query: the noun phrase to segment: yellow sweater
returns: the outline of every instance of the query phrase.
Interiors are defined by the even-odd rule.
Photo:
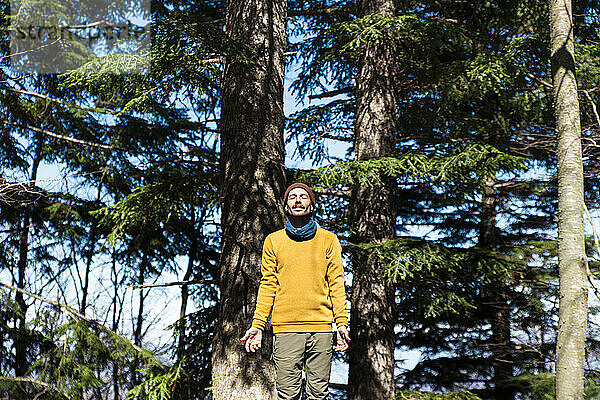
[[[266,237],[263,247],[261,270],[262,274],[252,326],[264,330],[269,315],[272,311],[271,321],[274,333],[289,332],[330,332],[332,328],[331,324],[334,319],[338,326],[347,325],[346,297],[340,244],[335,234],[319,227],[313,239],[302,241],[295,241],[289,238],[284,229],[274,232]]]

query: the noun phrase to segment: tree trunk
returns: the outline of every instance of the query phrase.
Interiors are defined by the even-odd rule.
[[[115,332],[118,332],[120,317],[120,310],[122,310],[122,304],[119,300],[119,289],[123,281],[119,281],[117,266],[116,251],[113,247],[111,254],[111,279],[113,287],[113,295],[112,304],[113,308],[111,329]],[[120,400],[120,373],[119,362],[115,360],[112,363],[112,376],[113,400]]]
[[[284,156],[283,130],[284,126],[283,95],[286,1],[282,0],[265,1],[253,0],[227,0],[226,30],[230,38],[255,50],[254,63],[246,63],[230,53],[226,59],[223,81],[220,129],[221,135],[221,219],[222,235],[219,286],[220,292],[219,317],[214,336],[212,351],[212,391],[215,400],[232,399],[273,399],[275,392],[275,372],[270,360],[271,350],[271,334],[265,330],[262,351],[246,354],[240,340],[246,329],[250,327],[260,278],[260,267],[263,242],[267,234],[281,228],[283,224]]]
[[[138,309],[134,332],[134,344],[142,348],[142,332],[144,317],[144,299],[145,301],[144,289],[139,288],[138,296],[139,300]],[[137,285],[144,285],[146,271],[150,269],[150,262],[146,253],[144,253],[140,264]],[[132,385],[137,385],[141,382],[140,375],[138,371],[141,360],[136,357],[134,363],[134,367],[131,372],[132,374]]]
[[[490,322],[492,333],[491,341],[494,393],[494,400],[510,400],[514,399],[515,394],[510,385],[513,375],[513,371],[510,320],[510,309],[508,303],[508,290],[507,283],[503,280],[495,280],[489,283],[492,285],[491,290],[492,311]],[[496,234],[497,199],[496,180],[494,176],[483,176],[481,183],[481,215],[479,226],[478,247],[491,251],[496,250],[498,246],[498,238]]]
[[[15,301],[18,305],[20,314],[16,322],[18,335],[14,338],[15,352],[15,374],[17,377],[25,375],[29,367],[27,359],[28,346],[30,338],[26,329],[26,316],[28,307],[25,301],[24,296],[21,292],[16,292],[15,297]],[[35,206],[33,205],[25,205],[19,241],[19,257],[17,263],[17,287],[21,289],[26,289],[25,285],[26,271],[28,263],[29,241],[29,235],[31,215],[31,207]],[[42,159],[43,138],[38,135],[35,153],[31,169],[30,181],[29,186],[33,188],[36,183],[38,169]]]
[[[98,228],[96,221],[92,221],[91,224],[88,243],[88,249],[87,256],[86,265],[84,273],[84,279],[82,289],[82,299],[80,307],[80,313],[85,316],[87,305],[87,300],[89,289],[89,278],[91,270],[92,263],[95,253]],[[98,205],[100,202],[102,190],[102,178],[99,183],[96,201]]]
[[[185,283],[181,288],[181,301],[179,323],[178,329],[179,331],[177,360],[181,360],[184,354],[185,348],[185,342],[186,322],[185,318],[187,313],[187,307],[189,296],[189,287]],[[191,210],[190,231],[190,247],[188,255],[188,262],[187,269],[183,277],[184,282],[188,281],[192,275],[197,255],[198,239],[198,232],[195,228],[196,224],[196,215],[194,209]]]
[[[394,398],[394,358],[395,294],[394,285],[383,277],[386,265],[380,260],[357,251],[353,254],[352,271],[352,290],[349,362],[348,399],[388,400]],[[357,109],[355,133],[355,160],[364,160],[393,155],[396,132],[395,123],[397,102],[395,93],[394,74],[396,66],[395,53],[391,39],[365,46],[359,58],[356,82]],[[364,185],[353,188],[351,205],[354,227],[353,243],[379,243],[395,238],[395,210],[394,203],[395,179],[383,178],[384,184],[368,187]],[[381,0],[373,1],[363,0],[358,3],[359,16],[364,16],[375,12],[388,16],[396,14],[393,0]]]
[[[558,141],[557,157],[558,191],[558,252],[560,281],[559,296],[559,317],[556,354],[556,400],[583,400],[585,344],[587,317],[587,293],[588,289],[586,272],[583,223],[583,172],[580,127],[580,116],[575,73],[574,42],[571,0],[550,0],[551,61],[553,82],[554,108]]]

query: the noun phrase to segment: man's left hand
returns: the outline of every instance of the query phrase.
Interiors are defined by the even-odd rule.
[[[348,326],[341,326],[337,328],[337,333],[336,338],[337,336],[336,345],[332,348],[336,351],[345,351],[349,346],[350,339],[349,334],[347,327]]]

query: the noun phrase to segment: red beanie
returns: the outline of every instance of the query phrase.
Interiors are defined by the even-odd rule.
[[[301,188],[305,190],[308,194],[310,199],[313,206],[316,205],[316,198],[314,193],[312,189],[307,185],[303,183],[297,182],[292,184],[287,188],[283,197],[283,199],[284,205],[287,201],[288,195],[291,190],[295,188]]]

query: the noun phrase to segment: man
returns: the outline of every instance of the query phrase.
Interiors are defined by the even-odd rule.
[[[274,333],[273,354],[277,378],[276,383],[278,400],[299,399],[301,394],[301,375],[304,366],[306,375],[306,392],[308,400],[327,399],[332,356],[332,348],[337,351],[346,351],[350,340],[347,327],[346,295],[340,245],[336,235],[318,226],[313,215],[316,201],[313,189],[302,183],[294,183],[287,188],[283,199],[287,218],[285,228],[268,235],[264,242],[261,269],[262,274],[252,326],[241,339],[245,344],[246,351],[254,352],[261,348],[262,334],[270,313]],[[336,343],[333,347],[333,335],[331,323],[335,320],[337,328]]]

